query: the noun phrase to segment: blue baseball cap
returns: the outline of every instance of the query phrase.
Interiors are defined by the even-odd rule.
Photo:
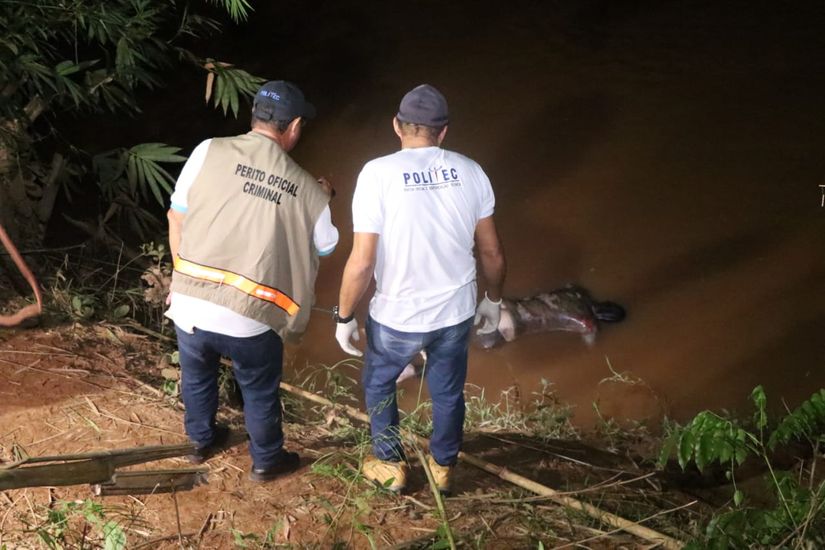
[[[447,124],[449,120],[447,102],[444,96],[434,87],[428,84],[422,84],[409,91],[402,99],[396,117],[400,122],[418,124],[433,127],[441,127]]]
[[[252,114],[257,118],[268,121],[290,121],[298,117],[310,119],[314,118],[316,114],[316,109],[311,103],[307,102],[301,90],[294,84],[287,81],[280,80],[266,82],[257,92],[253,101]]]

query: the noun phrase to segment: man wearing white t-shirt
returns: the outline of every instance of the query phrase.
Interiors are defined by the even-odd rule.
[[[189,459],[198,464],[216,452],[227,439],[228,429],[214,422],[218,404],[218,372],[221,355],[232,358],[234,374],[244,400],[244,415],[253,465],[248,477],[255,482],[267,481],[299,467],[299,456],[284,449],[279,389],[282,372],[283,340],[295,340],[304,332],[314,300],[314,285],[320,257],[331,253],[338,241],[338,231],[332,223],[328,203],[333,192],[328,182],[314,178],[287,155],[299,141],[305,121],[314,116],[315,110],[295,85],[283,80],[265,83],[256,94],[252,110],[251,131],[243,135],[206,140],[193,151],[176,184],[168,214],[170,248],[175,262],[168,315],[175,322],[182,374],[181,390],[186,412],[184,420],[186,431],[197,450]]]
[[[401,151],[367,162],[359,176],[353,200],[354,245],[344,271],[336,316],[336,338],[344,351],[357,356],[362,354],[350,341],[360,339],[354,312],[374,273],[377,289],[371,300],[366,325],[367,346],[363,376],[365,399],[371,422],[373,455],[364,461],[364,476],[396,492],[404,489],[406,478],[405,458],[398,431],[399,419],[396,397],[396,379],[415,355],[425,350],[428,359],[424,373],[433,402],[433,426],[428,463],[440,491],[449,493],[452,468],[455,464],[463,439],[464,404],[463,389],[466,377],[469,335],[473,323],[483,322],[480,333],[497,329],[506,264],[493,219],[495,199],[489,180],[478,164],[463,155],[439,148],[447,132],[448,112],[445,97],[431,85],[420,85],[405,95],[392,125],[401,142]],[[474,246],[487,291],[478,308]]]

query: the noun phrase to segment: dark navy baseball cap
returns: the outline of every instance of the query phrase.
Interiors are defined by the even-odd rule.
[[[266,82],[257,92],[253,101],[252,114],[257,118],[269,121],[290,121],[298,117],[310,119],[314,118],[316,114],[316,109],[311,103],[307,102],[301,90],[294,84],[287,81],[280,80]]]
[[[447,102],[444,96],[434,87],[428,84],[422,84],[410,91],[402,98],[396,118],[401,122],[423,125],[433,127],[441,127],[447,124],[449,120]]]

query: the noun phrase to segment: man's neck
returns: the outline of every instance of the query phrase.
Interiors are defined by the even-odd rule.
[[[431,147],[435,147],[439,146],[437,141],[419,136],[406,136],[401,138],[401,148],[404,149],[418,148]]]
[[[282,148],[284,148],[283,138],[283,134],[279,134],[267,128],[263,127],[256,127],[251,129],[254,132],[264,136],[276,142]]]

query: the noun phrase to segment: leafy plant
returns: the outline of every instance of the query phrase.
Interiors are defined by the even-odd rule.
[[[769,452],[778,445],[794,439],[805,439],[811,444],[815,457],[825,437],[821,428],[825,423],[825,390],[820,390],[794,410],[780,419],[775,430],[767,437],[770,421],[767,411],[767,399],[762,387],[758,385],[750,395],[756,409],[752,428],[747,428],[735,420],[724,418],[709,411],[703,411],[684,427],[676,426],[667,438],[660,453],[659,463],[662,467],[674,451],[683,470],[693,463],[701,471],[713,464],[724,466],[726,475],[733,483],[732,507],[711,519],[701,539],[693,543],[689,548],[735,548],[755,546],[768,546],[809,547],[825,542],[825,481],[816,482],[814,467],[810,468],[807,481],[786,472],[776,471]],[[750,456],[760,459],[768,470],[767,480],[775,498],[775,507],[766,509],[747,506],[746,496],[736,485],[735,470]]]
[[[72,314],[76,319],[83,320],[89,320],[95,313],[97,305],[97,300],[94,295],[88,294],[76,294],[71,297],[71,308]]]
[[[223,109],[224,115],[230,110],[237,119],[239,108],[239,98],[245,95],[253,95],[264,79],[254,76],[243,70],[226,63],[219,62],[213,59],[207,59],[204,66],[209,72],[207,77],[205,99],[208,104],[211,98],[215,107]]]
[[[122,550],[126,548],[127,538],[124,529],[118,522],[106,517],[107,511],[104,506],[90,499],[80,501],[60,501],[48,510],[45,521],[33,529],[41,541],[49,548],[55,550],[71,547],[83,548],[89,546],[93,543],[100,544],[106,550]]]
[[[204,71],[210,96],[214,82],[214,106],[238,116],[240,101],[251,96],[261,79],[222,61],[201,57],[180,45],[181,39],[208,35],[220,29],[218,21],[196,13],[190,3],[179,0],[96,0],[85,2],[54,2],[46,0],[32,0],[24,2],[0,2],[0,136],[0,216],[13,218],[14,224],[27,238],[24,244],[39,244],[60,189],[71,201],[71,188],[80,182],[90,183],[84,174],[95,178],[103,201],[98,223],[73,220],[74,225],[105,242],[120,241],[121,231],[104,231],[110,223],[124,219],[133,232],[144,239],[154,219],[145,208],[152,201],[163,204],[171,188],[172,177],[161,164],[182,162],[176,147],[158,143],[149,143],[101,152],[85,152],[74,147],[55,123],[56,116],[78,117],[94,112],[139,114],[138,91],[160,87],[164,76],[172,67],[185,63]],[[248,0],[209,0],[229,14],[235,22],[245,20],[252,8]]]
[[[174,178],[167,170],[162,167],[160,163],[179,163],[185,161],[185,157],[175,154],[181,149],[161,143],[144,143],[128,148],[120,148],[96,155],[92,159],[92,170],[96,178],[101,195],[110,205],[103,222],[119,217],[124,218],[131,230],[142,239],[146,239],[151,231],[160,228],[157,219],[146,209],[140,205],[149,202],[150,196],[161,207],[165,205],[165,196],[171,195]]]
[[[771,435],[768,444],[771,450],[780,444],[784,444],[794,439],[804,439],[810,442],[821,441],[825,430],[825,389],[820,389],[793,411],[782,419]]]

